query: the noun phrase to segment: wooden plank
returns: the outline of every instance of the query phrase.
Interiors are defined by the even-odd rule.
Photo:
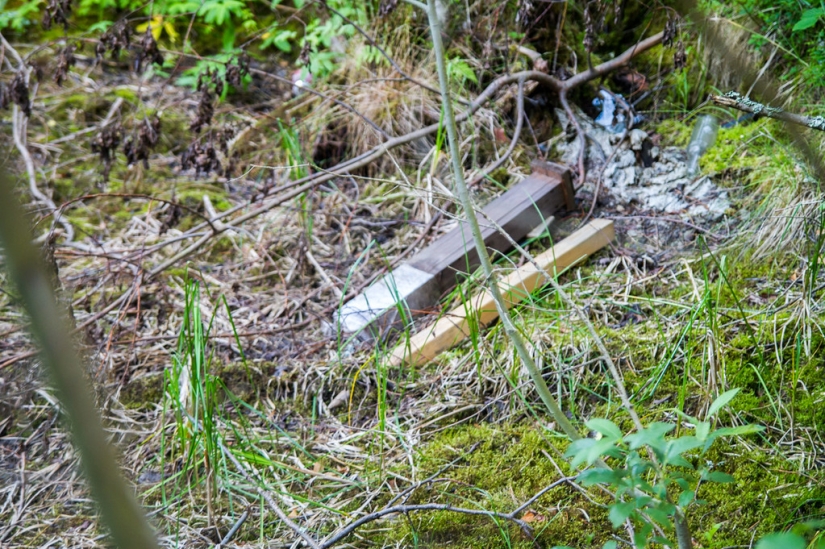
[[[404,341],[395,348],[391,357],[391,364],[398,365],[403,363],[422,365],[469,336],[471,323],[467,314],[472,314],[480,327],[487,326],[499,317],[489,289],[471,298],[468,305],[463,304],[450,311],[436,321],[414,335],[408,342]],[[549,274],[575,264],[608,244],[614,237],[613,221],[599,219],[592,221],[550,249],[535,257],[536,264]],[[498,281],[498,286],[503,295],[508,309],[525,299],[532,291],[548,282],[542,271],[529,262]]]
[[[494,257],[500,252],[508,251],[511,247],[508,239],[487,222],[488,218],[494,220],[513,240],[520,241],[532,230],[561,209],[570,208],[570,197],[573,192],[568,171],[557,172],[551,167],[546,167],[543,173],[529,176],[489,203],[483,210],[484,214],[478,216],[488,253]],[[465,221],[454,228],[407,261],[412,267],[434,275],[438,291],[443,294],[457,284],[457,275],[471,273],[480,264],[469,227]]]
[[[409,321],[414,314],[436,305],[440,296],[455,287],[459,273],[470,273],[479,263],[467,222],[462,222],[452,230],[433,241],[430,245],[347,303],[335,314],[334,323],[345,334],[361,333],[363,338],[380,337],[387,334],[390,328],[397,327],[402,316]],[[487,222],[487,217],[495,221],[515,241],[521,240],[532,230],[541,225],[559,210],[572,205],[573,190],[568,171],[559,165],[541,162],[533,164],[533,169],[540,171],[522,180],[486,206],[479,218],[488,251],[495,256],[511,249],[510,241]]]

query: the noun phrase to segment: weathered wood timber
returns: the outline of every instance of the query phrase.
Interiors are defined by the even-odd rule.
[[[409,325],[414,314],[431,308],[437,303],[440,296],[452,289],[458,282],[458,277],[472,272],[480,264],[467,222],[461,222],[455,228],[443,235],[341,308],[335,318],[337,328],[347,335],[361,332],[365,336],[377,337],[385,332],[390,326]],[[508,239],[491,224],[484,225],[484,219],[491,219],[515,241],[521,240],[533,229],[544,224],[546,220],[562,209],[574,209],[574,192],[568,171],[562,166],[545,162],[534,162],[532,174],[489,203],[483,210],[482,229],[485,243],[492,256],[507,252],[511,247]]]

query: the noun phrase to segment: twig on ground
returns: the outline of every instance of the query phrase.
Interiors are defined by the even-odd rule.
[[[225,457],[231,461],[240,474],[255,485],[256,492],[267,504],[270,508],[279,518],[287,526],[301,538],[313,549],[324,549],[321,545],[299,525],[290,519],[287,515],[274,500],[268,491],[263,489],[259,484],[257,480],[252,478],[252,475],[242,463],[237,460],[230,450],[220,443],[220,448]]]
[[[227,533],[221,540],[219,546],[222,547],[229,543],[232,540],[249,516],[251,506],[248,506],[243,512]]]
[[[354,521],[322,542],[320,549],[327,549],[333,546],[348,536],[359,527],[365,524],[379,519],[387,515],[396,514],[405,514],[418,511],[447,511],[476,516],[484,516],[494,519],[501,519],[513,522],[532,540],[534,540],[533,530],[529,524],[510,513],[502,513],[491,511],[458,507],[447,504],[428,503],[430,504],[419,504],[401,505],[385,508],[360,518]],[[560,483],[567,480],[563,479]]]
[[[584,185],[586,177],[585,165],[586,149],[586,135],[567,99],[567,90],[561,90],[559,93],[559,99],[571,123],[576,131],[579,142],[579,152],[577,160],[578,178],[578,186]]]
[[[343,294],[323,267],[318,262],[308,247],[306,247],[305,254],[306,258],[318,274],[331,289],[334,294],[339,301],[343,298]]]
[[[714,104],[725,107],[729,107],[759,116],[764,116],[825,132],[825,117],[821,116],[806,116],[787,112],[780,108],[773,107],[760,103],[731,90],[723,95],[710,95],[710,99]]]

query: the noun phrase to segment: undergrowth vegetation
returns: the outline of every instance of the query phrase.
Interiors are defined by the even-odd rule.
[[[335,310],[461,219],[427,16],[419,2],[267,1],[0,0],[0,114],[5,163],[26,203],[61,303],[68,309],[108,431],[163,546],[545,547],[822,548],[825,501],[825,379],[823,315],[825,220],[820,176],[801,151],[792,126],[712,105],[706,94],[753,89],[759,79],[777,83],[776,105],[819,116],[825,7],[803,2],[700,2],[708,27],[674,2],[437,1],[450,96],[460,118],[457,151],[476,204],[482,204],[531,172],[533,160],[561,161],[562,146],[580,137],[561,120],[567,111],[591,123],[604,106],[593,102],[603,88],[626,102],[644,131],[633,162],[688,145],[698,116],[713,113],[724,126],[698,165],[729,207],[713,220],[618,199],[604,173],[614,157],[590,134],[584,174],[576,178],[578,206],[525,240],[526,251],[538,255],[594,216],[614,220],[618,238],[594,256],[552,276],[555,283],[534,292],[510,313],[551,393],[582,438],[565,437],[501,322],[484,329],[472,323],[466,340],[419,368],[393,362],[394,340],[369,340],[336,329]],[[54,392],[42,380],[21,299],[3,270],[0,288],[0,547],[101,546],[108,544],[83,483]],[[469,305],[488,282],[482,273],[463,273],[431,310],[405,310],[401,342],[449,308]],[[550,85],[601,65],[606,74],[560,94]],[[604,65],[662,29],[662,41],[619,66]],[[494,256],[496,273],[505,273],[528,260],[514,252]],[[509,81],[475,104],[499,79],[530,69],[546,78]],[[720,28],[736,62],[707,37]],[[612,136],[617,151],[633,137],[621,130]],[[812,150],[822,151],[822,138],[805,133]]]

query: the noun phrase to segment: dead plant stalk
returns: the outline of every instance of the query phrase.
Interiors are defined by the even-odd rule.
[[[443,44],[441,38],[440,24],[434,0],[427,0],[428,14],[441,91],[443,118],[447,131],[457,195],[463,207],[479,257],[489,290],[494,301],[506,333],[528,371],[542,400],[557,423],[570,439],[575,440],[581,437],[578,432],[562,411],[559,405],[551,393],[529,352],[524,341],[513,323],[498,286],[495,273],[485,245],[472,200],[463,173],[457,127],[450,97]]]

